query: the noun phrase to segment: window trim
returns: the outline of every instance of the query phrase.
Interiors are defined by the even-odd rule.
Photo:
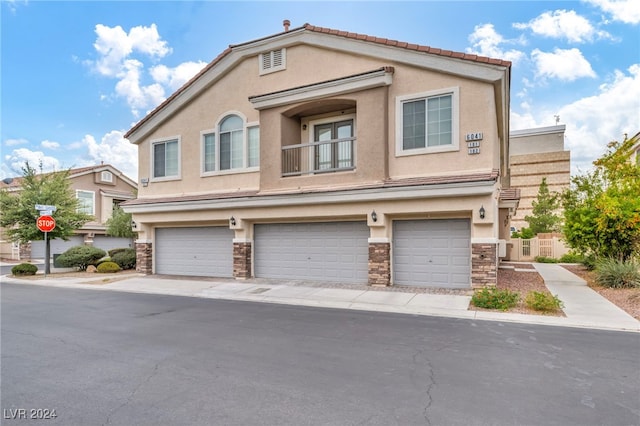
[[[80,189],[76,189],[76,199],[80,200],[79,193],[82,193],[91,194],[91,208],[92,212],[90,213],[86,213],[87,214],[95,217],[96,206],[95,197],[95,191]],[[86,212],[79,210],[82,206],[78,206],[77,212],[81,212],[84,213]]]
[[[259,161],[260,161],[258,156],[258,166],[248,167],[249,157],[249,128],[260,127],[259,121],[248,122],[245,115],[237,111],[228,111],[218,117],[215,128],[200,131],[200,176],[203,177],[232,174],[249,173],[255,172],[260,170]],[[235,115],[241,118],[243,122],[243,158],[242,167],[220,170],[220,125],[223,120],[231,115]],[[214,170],[205,171],[205,136],[212,134],[215,136],[215,159]]]
[[[150,170],[151,182],[157,182],[179,180],[181,179],[181,135],[167,137],[151,140],[150,145]],[[154,146],[158,144],[172,142],[177,141],[178,148],[177,149],[177,173],[176,175],[157,177],[154,175],[155,171],[154,162]]]
[[[460,150],[459,129],[459,111],[460,107],[459,86],[447,88],[396,97],[396,111],[395,124],[396,146],[396,157],[437,153],[458,151]],[[434,97],[442,96],[448,94],[452,95],[452,145],[443,145],[404,150],[403,146],[403,103],[424,100]]]

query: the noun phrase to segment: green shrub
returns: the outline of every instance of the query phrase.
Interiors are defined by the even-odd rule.
[[[97,272],[100,273],[112,273],[119,272],[121,269],[119,265],[114,262],[108,261],[102,263],[97,266]]]
[[[640,287],[640,266],[637,262],[631,261],[623,262],[616,259],[604,259],[597,262],[595,270],[595,278],[597,283],[605,287],[616,288],[631,288]]]
[[[129,250],[129,248],[115,248],[110,250],[109,249],[108,254],[111,258],[112,257],[118,253],[119,253],[125,250]]]
[[[558,297],[545,292],[532,291],[528,293],[525,299],[525,304],[530,308],[537,311],[543,311],[550,312],[559,310],[564,307],[563,303]]]
[[[595,255],[591,254],[583,258],[582,264],[590,271],[594,270],[596,266],[597,261]]]
[[[542,256],[536,256],[534,260],[539,263],[558,263],[558,260],[554,258]]]
[[[515,306],[519,300],[519,294],[506,289],[499,289],[495,287],[486,287],[475,291],[470,302],[474,305],[481,308],[492,309],[497,309],[505,311]]]
[[[532,239],[536,236],[530,228],[523,228],[518,232],[513,232],[512,234],[512,238]]]
[[[105,257],[106,252],[98,248],[90,246],[86,246],[76,246],[69,249],[57,257],[57,263],[63,267],[73,267],[83,271],[90,265],[94,264],[101,258]]]
[[[38,267],[35,265],[27,263],[22,263],[12,267],[11,271],[14,276],[19,276],[34,275],[37,273]]]
[[[570,252],[565,254],[561,257],[559,261],[562,263],[583,263],[585,258],[582,255],[575,253]]]
[[[111,255],[111,260],[119,265],[123,270],[132,269],[136,268],[136,250],[131,248],[127,248],[115,253]]]

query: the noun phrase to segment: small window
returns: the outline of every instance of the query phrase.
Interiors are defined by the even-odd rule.
[[[78,200],[78,204],[77,211],[80,213],[84,213],[90,215],[95,215],[95,194],[93,191],[77,190],[76,192],[76,196]]]
[[[101,174],[101,180],[104,182],[113,182],[113,176],[111,172],[107,171],[102,171]]]
[[[286,49],[281,49],[263,53],[259,55],[260,76],[261,75],[286,69]]]
[[[179,176],[179,139],[174,139],[172,140],[156,142],[152,143],[153,178],[175,178]]]
[[[398,97],[397,102],[396,118],[397,154],[404,155],[459,150],[458,135],[458,88],[453,88],[445,91]]]

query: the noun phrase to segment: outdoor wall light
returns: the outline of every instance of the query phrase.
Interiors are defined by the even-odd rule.
[[[371,218],[373,222],[377,222],[378,216],[377,218],[377,214],[374,209],[371,214]]]
[[[142,180],[141,178],[141,182],[143,186],[143,187],[147,187],[149,182],[149,179],[147,178],[143,178]]]
[[[479,217],[482,219],[486,218],[485,217],[485,210],[483,206],[482,205],[479,211]]]
[[[236,226],[236,220],[233,216],[230,218],[230,222],[231,226]]]

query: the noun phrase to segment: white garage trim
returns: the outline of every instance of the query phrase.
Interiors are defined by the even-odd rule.
[[[466,288],[470,287],[471,258],[470,231],[470,221],[466,219],[435,219],[431,220],[415,220],[393,221],[393,284],[426,287]]]
[[[155,262],[155,273],[159,274],[218,277],[233,277],[233,243],[234,231],[226,227],[179,227],[175,228],[156,228],[155,233],[154,256]]]
[[[297,223],[281,224],[257,224],[254,228],[254,271],[256,277],[283,279],[312,280],[351,283],[368,283],[368,238],[370,233],[368,225],[364,222]]]

